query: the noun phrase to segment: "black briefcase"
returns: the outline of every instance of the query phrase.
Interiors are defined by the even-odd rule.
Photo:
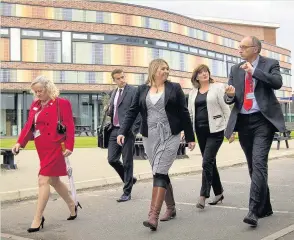
[[[98,132],[98,147],[103,148],[103,149],[108,148],[108,144],[111,131],[111,123],[107,123],[105,126],[101,126],[101,127]]]

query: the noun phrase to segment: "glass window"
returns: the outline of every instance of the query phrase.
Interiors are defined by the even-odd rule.
[[[1,28],[1,36],[4,35],[8,35],[9,33],[9,29]]]
[[[43,33],[43,37],[54,38],[60,38],[61,37],[61,33],[59,32],[48,31],[44,31]]]
[[[216,58],[221,59],[225,58],[224,57],[224,55],[222,54],[216,53]]]
[[[26,36],[39,37],[40,35],[40,31],[30,30],[22,30],[22,36]]]
[[[67,94],[63,93],[59,95],[61,96],[60,97],[68,99],[70,101],[73,113],[73,116],[75,125],[78,124],[80,124],[79,119],[80,121],[79,116],[79,102],[78,104],[79,99],[78,98],[78,94]]]
[[[178,44],[174,43],[169,43],[169,48],[178,49]]]
[[[190,51],[189,50],[188,46],[180,45],[180,50],[186,51]]]
[[[90,101],[90,95],[86,94],[81,94],[82,95],[79,95],[80,116],[79,114],[80,121],[80,125],[88,126],[93,127],[93,106],[94,108],[92,101]]]
[[[234,63],[227,62],[227,64],[228,68],[227,66],[228,77],[231,71],[232,66],[233,66],[236,64]]]
[[[163,47],[167,47],[167,42],[157,41],[156,40],[156,45],[159,46]]]
[[[189,50],[190,48],[190,52],[198,54],[196,53],[198,53],[198,49],[196,48],[190,47]]]
[[[104,35],[90,35],[90,39],[92,40],[103,41],[104,39]]]
[[[23,61],[34,62],[47,62],[60,63],[61,61],[61,41],[40,40],[30,39],[23,39],[22,42],[22,59]]]
[[[1,115],[0,134],[2,136],[17,136],[17,107],[16,100],[17,102],[16,94],[12,93],[1,93],[1,107],[0,111],[1,111],[0,117]]]
[[[209,57],[214,57],[215,59],[215,53],[213,52],[207,51],[209,52],[207,52]]]
[[[73,33],[73,39],[87,39],[87,34],[83,34]]]
[[[199,49],[199,54],[203,55],[207,55],[207,51],[205,50]]]

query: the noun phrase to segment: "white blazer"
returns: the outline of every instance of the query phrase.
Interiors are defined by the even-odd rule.
[[[224,98],[225,90],[223,85],[219,83],[210,83],[209,88],[207,95],[207,105],[208,117],[210,133],[218,132],[224,130],[227,126],[230,114],[230,110],[229,106],[225,103]],[[195,100],[198,93],[198,88],[193,88],[189,94],[188,104],[188,108],[193,126],[195,132]]]

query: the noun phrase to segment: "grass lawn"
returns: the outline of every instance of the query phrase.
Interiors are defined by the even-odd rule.
[[[75,137],[75,148],[93,148],[97,147],[97,137]],[[17,139],[15,138],[1,138],[0,141],[0,148],[10,148],[15,144]],[[35,146],[33,141],[30,141],[27,145],[25,149],[30,150],[35,149]],[[291,132],[291,137],[294,138],[294,131]],[[237,134],[235,140],[239,140]],[[223,140],[228,141],[226,138]]]
[[[75,148],[92,148],[97,147],[97,137],[75,137]],[[3,148],[10,148],[15,144],[17,139],[15,138],[4,138],[0,139],[0,147]],[[35,146],[33,141],[30,141],[27,145],[25,149],[30,150],[35,149]]]

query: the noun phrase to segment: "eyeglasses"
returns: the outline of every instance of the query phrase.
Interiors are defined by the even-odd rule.
[[[245,50],[252,47],[257,47],[254,45],[249,46],[241,45],[237,48],[244,50]]]

